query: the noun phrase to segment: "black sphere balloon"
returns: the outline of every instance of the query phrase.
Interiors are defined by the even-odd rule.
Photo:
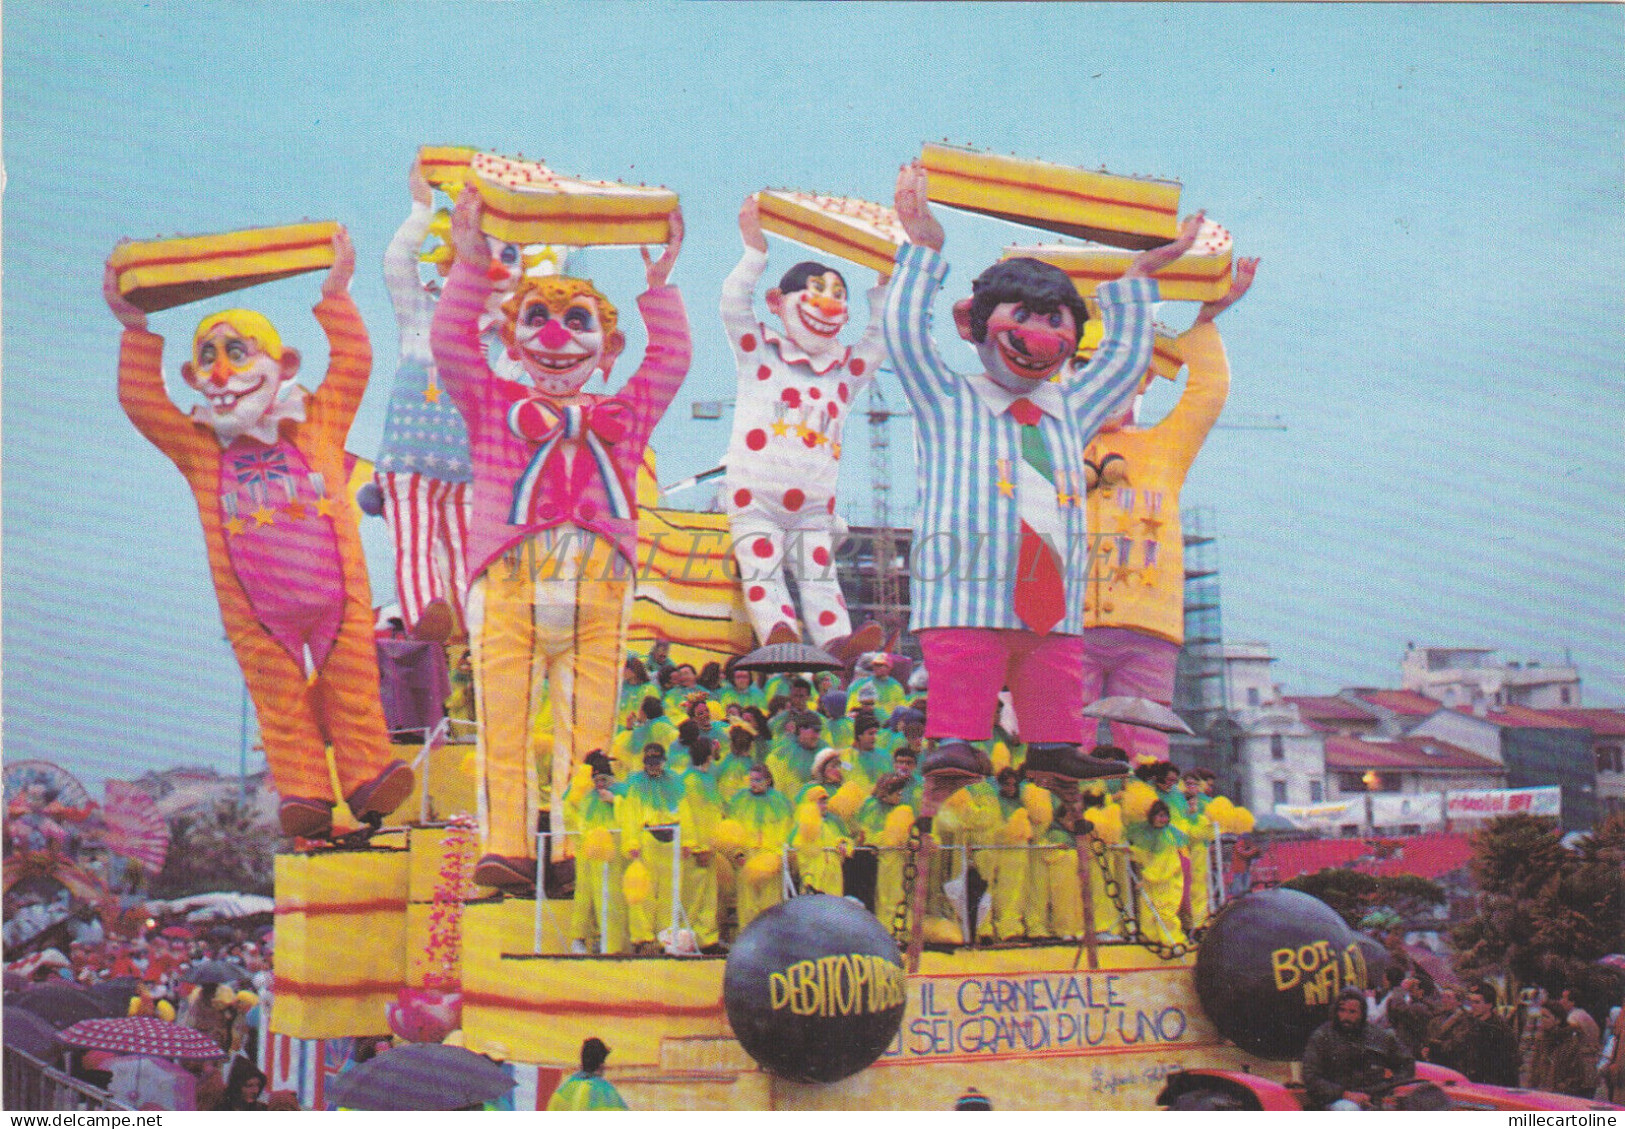
[[[873,1063],[894,1039],[902,1023],[907,997],[907,980],[897,946],[878,921],[859,904],[825,894],[794,898],[762,913],[735,941],[725,969],[724,996],[728,1019],[739,1042],[759,1065],[776,1075],[793,1081],[827,1083],[853,1075]]]
[[[1370,987],[1366,956],[1356,935],[1336,912],[1318,899],[1298,891],[1280,888],[1248,894],[1228,904],[1214,921],[1198,947],[1195,971],[1197,993],[1205,1012],[1221,1033],[1247,1052],[1278,1061],[1299,1058],[1309,1034],[1330,1016],[1330,1004],[1343,986]]]

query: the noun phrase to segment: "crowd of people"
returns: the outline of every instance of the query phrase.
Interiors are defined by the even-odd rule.
[[[1345,989],[1334,1003],[1333,1016],[1312,1035],[1303,1056],[1303,1079],[1310,1102],[1317,1108],[1346,1109],[1367,1107],[1376,1091],[1413,1078],[1415,1061],[1428,1061],[1460,1072],[1473,1081],[1615,1102],[1625,1093],[1625,1020],[1619,990],[1582,1001],[1573,986],[1550,990],[1537,984],[1523,989],[1517,1002],[1503,1002],[1495,984],[1480,978],[1461,987],[1439,983],[1401,957],[1385,970],[1384,983],[1376,990]]]
[[[577,858],[571,944],[579,952],[725,951],[728,940],[789,891],[855,897],[897,935],[911,928],[913,907],[905,882],[906,858],[921,805],[928,685],[923,669],[898,669],[909,661],[879,651],[859,659],[850,685],[832,672],[765,676],[711,662],[700,668],[671,660],[663,643],[625,660],[614,743],[587,756],[563,798],[567,846],[554,851]],[[933,832],[943,847],[927,867],[924,934],[932,942],[963,944],[967,921],[984,942],[1076,940],[1090,923],[1099,938],[1183,944],[1208,916],[1213,893],[1209,847],[1220,829],[1237,829],[1242,810],[1211,794],[1212,773],[1180,770],[1165,759],[1130,766],[1123,750],[1101,745],[1095,755],[1122,762],[1124,776],[1096,782],[1084,801],[1090,826],[1108,848],[1093,866],[1094,921],[1086,924],[1078,875],[1078,847],[1061,802],[1025,775],[1025,748],[1018,736],[997,725],[984,749],[995,772],[963,789],[936,815]],[[685,927],[671,932],[675,899]]]
[[[209,1063],[182,1063],[194,1074],[192,1108],[203,1110],[298,1109],[292,1093],[267,1093],[267,1079],[257,1066],[259,1034],[271,991],[274,936],[269,927],[250,928],[224,924],[202,927],[156,924],[136,938],[72,942],[66,955],[54,949],[32,954],[7,966],[7,1004],[36,985],[73,984],[88,989],[111,985],[129,993],[119,1015],[156,1017],[192,1028],[219,1044],[222,1058]],[[105,1090],[113,1084],[113,1054],[93,1051],[76,1054],[70,1064],[75,1077]],[[115,998],[104,988],[98,999]]]

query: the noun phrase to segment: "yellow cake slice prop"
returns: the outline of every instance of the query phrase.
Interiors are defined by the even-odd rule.
[[[1162,300],[1209,301],[1223,297],[1231,286],[1233,241],[1229,232],[1217,223],[1204,218],[1195,243],[1187,253],[1155,274]],[[1099,284],[1121,277],[1130,265],[1135,252],[1094,244],[1036,244],[1006,247],[1002,259],[1026,257],[1052,264],[1066,272],[1086,299],[1091,297]]]
[[[946,144],[926,143],[921,158],[929,174],[928,197],[934,202],[1063,234],[1136,250],[1162,245],[1178,236],[1179,182],[1117,175],[1031,159],[1003,156]]]
[[[894,209],[862,199],[785,190],[766,190],[756,193],[762,228],[811,248],[890,275],[898,247],[907,240]]]
[[[265,283],[333,266],[332,239],[339,226],[335,221],[321,221],[206,235],[184,236],[119,244],[109,259],[116,271],[120,294],[144,312],[153,313]]]
[[[419,165],[425,179],[432,187],[454,194],[467,179],[470,164],[477,151],[473,148],[454,146],[434,146],[426,145],[419,148]]]
[[[482,229],[491,236],[515,244],[559,244],[572,246],[661,244],[669,238],[668,214],[678,205],[677,193],[664,188],[580,179],[557,173],[542,163],[477,152],[469,162],[469,175],[484,201]]]

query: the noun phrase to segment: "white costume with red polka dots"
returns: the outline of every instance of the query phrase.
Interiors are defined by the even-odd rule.
[[[818,644],[850,633],[850,622],[835,574],[833,555],[846,530],[835,511],[842,434],[848,414],[886,356],[878,320],[885,296],[884,284],[869,291],[871,321],[860,343],[814,360],[788,339],[764,327],[755,316],[752,293],[767,263],[767,253],[748,249],[722,286],[721,316],[737,362],[739,376],[724,498],[748,609],[758,638],[764,640],[780,622]],[[800,632],[785,577],[786,567],[796,576],[807,631]]]

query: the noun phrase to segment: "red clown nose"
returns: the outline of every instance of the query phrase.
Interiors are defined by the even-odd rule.
[[[538,335],[538,341],[544,348],[555,351],[570,343],[572,338],[568,330],[556,319],[550,319],[543,327]]]

